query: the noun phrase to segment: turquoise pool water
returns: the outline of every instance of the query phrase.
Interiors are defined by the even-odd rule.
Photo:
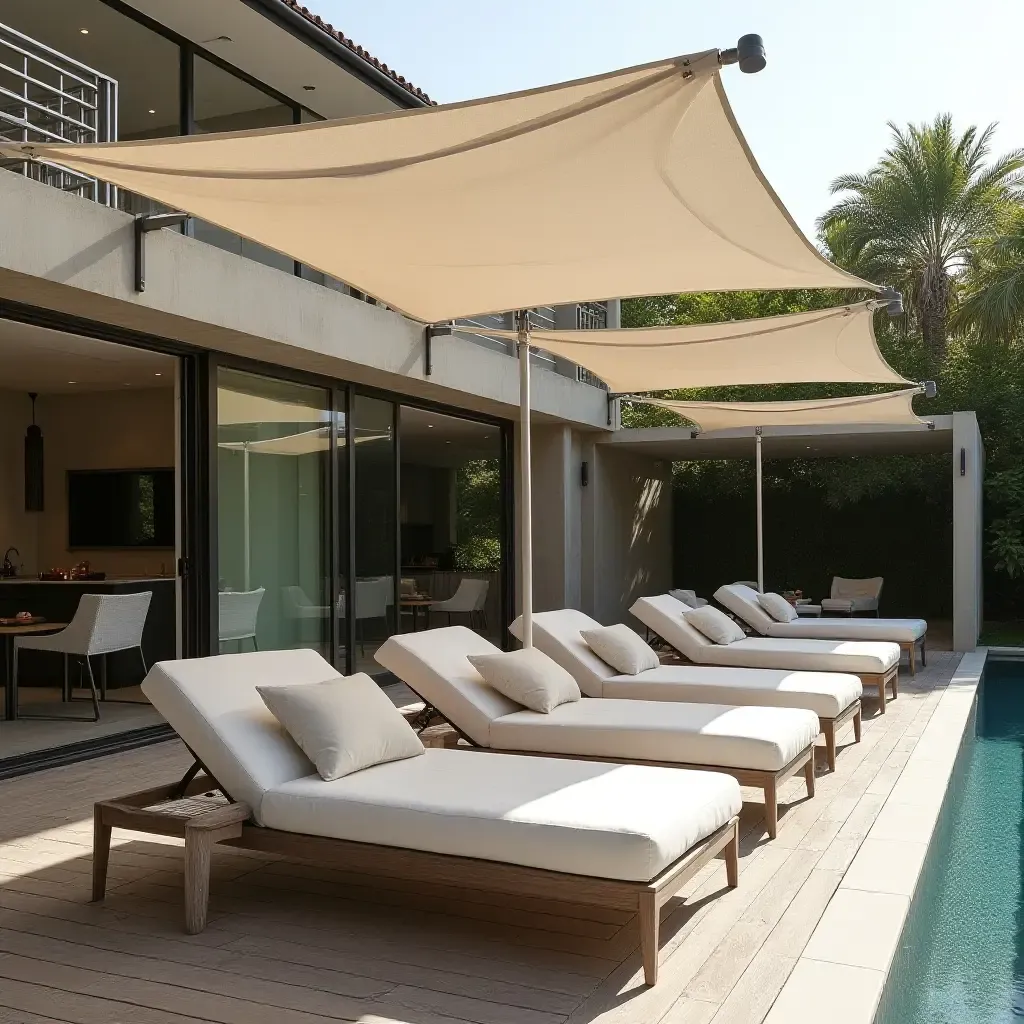
[[[989,662],[979,694],[975,734],[967,739],[961,753],[875,1024],[1002,1024],[1024,1020],[1024,854],[1022,801],[1024,790],[1024,663]]]

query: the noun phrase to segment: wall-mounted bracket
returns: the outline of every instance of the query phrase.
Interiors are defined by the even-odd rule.
[[[424,339],[424,376],[431,376],[433,371],[432,348],[432,342],[435,337],[446,336],[451,336],[454,332],[454,324],[449,323],[438,325],[429,325],[425,328]]]
[[[171,212],[173,213],[137,215],[134,222],[135,266],[135,292],[145,292],[146,278],[145,253],[145,234],[166,227],[184,224],[190,219],[190,215],[183,212]]]

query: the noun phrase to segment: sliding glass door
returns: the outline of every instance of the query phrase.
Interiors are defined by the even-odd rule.
[[[330,563],[331,394],[327,389],[293,383],[220,367],[217,376],[217,572],[218,578],[217,645],[222,652],[257,649],[312,648],[330,658],[335,613],[331,606]]]

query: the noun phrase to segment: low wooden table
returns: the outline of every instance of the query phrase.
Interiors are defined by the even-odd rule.
[[[423,608],[424,614],[424,627],[429,629],[429,618],[430,608],[435,602],[432,598],[424,597],[406,597],[400,599],[399,604],[401,609],[410,609],[412,617],[412,632],[418,631],[419,610]]]
[[[0,626],[0,640],[3,644],[3,655],[5,694],[5,720],[10,721],[18,718],[17,701],[17,682],[14,677],[13,664],[13,654],[14,640],[15,636],[59,632],[69,624],[61,622],[37,622],[24,624]]]

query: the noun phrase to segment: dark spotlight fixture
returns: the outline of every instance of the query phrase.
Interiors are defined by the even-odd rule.
[[[44,511],[44,449],[42,431],[35,421],[35,402],[38,394],[32,391],[29,395],[32,403],[32,423],[27,429],[25,440],[25,511]]]

